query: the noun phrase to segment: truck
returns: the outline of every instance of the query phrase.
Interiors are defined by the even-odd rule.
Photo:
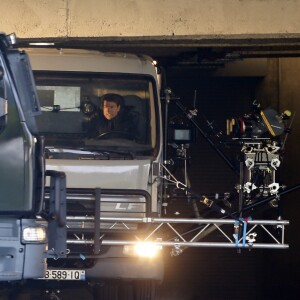
[[[160,109],[158,102],[158,91],[157,76],[153,62],[147,56],[141,56],[69,50],[49,49],[40,53],[20,51],[12,48],[16,36],[0,34],[1,53],[0,78],[0,109],[1,124],[0,133],[1,185],[0,224],[1,282],[10,282],[41,278],[47,281],[52,279],[69,280],[98,280],[102,278],[154,281],[161,280],[163,275],[163,266],[161,256],[155,259],[145,258],[145,250],[140,250],[140,258],[136,252],[137,236],[146,231],[144,224],[118,222],[117,218],[149,217],[159,214],[159,186],[157,166],[161,160],[161,125],[159,121]],[[123,95],[127,107],[140,117],[138,127],[142,134],[142,139],[137,141],[126,135],[90,138],[86,131],[93,109],[99,109],[101,94],[113,92]],[[108,222],[100,222],[100,217],[108,217]],[[130,236],[131,245],[122,242]],[[104,237],[112,240],[106,244],[102,241]],[[66,198],[68,203],[68,212],[66,218]]]
[[[159,96],[159,79],[153,58],[141,55],[114,53],[75,49],[42,49],[27,48],[25,53],[29,54],[42,114],[36,117],[37,130],[44,139],[44,159],[47,172],[57,172],[66,176],[66,200],[67,204],[66,225],[67,258],[61,259],[49,258],[45,278],[46,282],[56,280],[63,282],[70,280],[83,280],[97,284],[104,280],[137,283],[138,289],[148,289],[150,294],[156,284],[162,280],[164,271],[161,249],[159,245],[145,244],[141,243],[149,232],[149,225],[142,221],[136,223],[135,219],[143,220],[160,215],[162,199],[161,168],[163,150],[161,115]],[[102,110],[103,96],[109,94],[121,95],[124,100],[124,108],[136,117],[139,138],[121,130],[106,133],[94,136],[90,134],[92,122]],[[45,198],[45,209],[47,210],[50,183],[46,179]]]
[[[12,48],[16,40],[14,34],[8,35],[0,32],[0,160],[1,170],[0,175],[1,179],[0,190],[1,199],[0,206],[0,282],[13,282],[40,277],[44,276],[46,268],[46,258],[52,256],[48,250],[48,245],[51,241],[51,236],[57,238],[56,225],[61,228],[65,227],[64,204],[60,200],[64,198],[63,194],[65,190],[64,185],[65,179],[64,174],[56,172],[45,173],[43,139],[38,133],[36,118],[41,112],[29,59],[26,53]],[[44,180],[47,176],[50,181],[51,191],[50,211],[44,211],[48,218],[44,225],[40,223],[44,198]],[[61,252],[58,256],[64,255],[65,243],[63,241]],[[50,229],[54,224],[53,231]]]
[[[12,48],[14,36],[1,35],[1,76],[0,80],[1,94],[1,130],[0,138],[1,180],[0,191],[2,199],[0,206],[1,214],[0,224],[1,240],[1,282],[7,282],[40,279],[38,284],[42,286],[50,281],[84,280],[98,283],[100,279],[139,281],[139,289],[148,289],[152,295],[153,283],[161,280],[163,276],[163,266],[161,253],[154,259],[149,251],[153,245],[140,245],[139,239],[146,234],[148,225],[142,222],[134,222],[135,218],[144,219],[160,215],[161,190],[159,168],[162,158],[162,143],[158,79],[153,60],[145,56],[66,49],[27,49],[23,51]],[[87,131],[94,113],[101,109],[101,96],[108,93],[117,93],[124,98],[126,108],[136,115],[138,120],[137,128],[141,134],[139,140],[121,132],[110,135],[91,137]],[[157,246],[153,250],[158,253],[161,247]]]

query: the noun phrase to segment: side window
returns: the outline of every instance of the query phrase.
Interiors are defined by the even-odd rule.
[[[0,61],[0,135],[5,128],[7,123],[7,99],[5,90],[4,75],[4,70]]]

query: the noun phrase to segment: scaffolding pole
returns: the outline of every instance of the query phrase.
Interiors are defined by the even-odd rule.
[[[239,248],[254,249],[288,249],[289,245],[285,243],[284,238],[285,225],[289,225],[289,220],[256,220],[239,218],[239,220],[229,219],[205,219],[183,218],[152,218],[148,217],[140,218],[120,218],[100,217],[100,223],[112,223],[121,225],[127,233],[132,231],[132,235],[127,235],[125,240],[119,238],[111,239],[109,233],[107,239],[104,233],[101,239],[101,245],[118,246],[132,245],[138,242],[154,243],[159,246],[166,247],[173,247],[176,249],[192,247],[232,248],[241,249]],[[68,227],[72,227],[72,222],[86,228],[88,223],[93,223],[94,218],[89,216],[67,216]],[[130,229],[129,223],[151,224],[151,228],[145,233],[139,235],[136,231]],[[79,238],[76,235],[76,239],[68,239],[67,244],[71,244],[94,245],[93,239]],[[218,234],[211,234],[208,241],[199,241],[204,232],[214,226]],[[186,230],[186,223],[196,227],[188,234],[180,229]],[[239,230],[236,230],[237,226]]]

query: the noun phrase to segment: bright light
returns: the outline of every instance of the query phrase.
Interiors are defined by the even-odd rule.
[[[22,238],[23,242],[32,242],[41,243],[46,242],[46,231],[45,227],[27,227],[23,230],[23,234]]]
[[[133,245],[128,245],[124,246],[123,254],[132,255],[143,257],[147,257],[151,258],[157,256],[157,255],[161,249],[162,251],[162,246],[160,245],[158,245],[152,242],[140,242]]]
[[[56,44],[52,42],[32,42],[28,44],[31,46],[53,46]]]
[[[14,33],[12,33],[8,35],[7,36],[9,40],[9,43],[12,45],[16,44],[16,34]]]

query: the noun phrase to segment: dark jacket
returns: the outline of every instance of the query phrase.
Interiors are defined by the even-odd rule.
[[[114,134],[110,134],[110,136],[128,138],[139,140],[140,136],[138,125],[139,121],[139,115],[135,112],[128,108],[126,108],[121,110],[117,116],[111,120],[106,119],[101,112],[93,118],[91,122],[93,137],[97,137],[108,132],[115,132]],[[106,136],[109,137],[109,134]]]

